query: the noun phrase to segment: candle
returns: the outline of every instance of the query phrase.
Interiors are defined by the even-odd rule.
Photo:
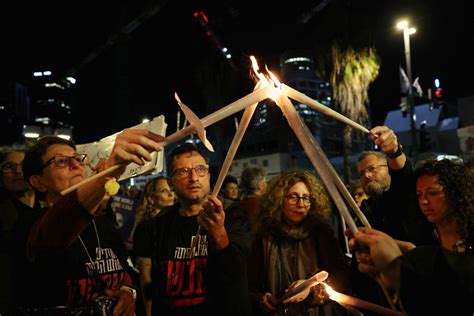
[[[62,193],[59,193],[63,196],[77,189],[81,186],[85,184],[95,180],[108,174],[116,170],[121,167],[123,167],[120,165],[115,165],[113,166],[108,168],[88,178],[60,192]]]
[[[233,114],[248,107],[249,105],[256,104],[261,101],[270,97],[275,88],[271,85],[266,85],[266,86],[251,93],[241,98],[210,114],[201,120],[202,126],[202,130],[200,129],[201,125],[191,124],[180,130],[166,137],[164,141],[159,144],[163,147],[170,144],[171,144],[199,130],[199,133],[204,132],[203,127],[204,128],[224,119]],[[93,176],[93,179],[89,178],[61,192],[62,195],[66,194],[77,189],[82,185],[109,173],[113,171],[118,167],[113,166],[100,173]],[[201,134],[205,137],[205,132]]]
[[[264,87],[254,91],[251,93],[227,105],[201,119],[202,124],[204,128],[209,126],[230,116],[237,112],[242,110],[251,105],[259,102],[270,97],[275,88],[274,86],[269,84]],[[165,139],[162,143],[163,147],[185,137],[195,132],[195,127],[191,124],[186,127],[175,133],[165,138]]]
[[[320,271],[309,278],[305,280],[297,286],[282,295],[277,301],[280,305],[281,303],[285,304],[295,302],[295,300],[288,300],[290,299],[296,295],[320,283],[322,283],[327,279],[328,275],[329,274],[325,271]],[[307,296],[309,294],[309,290],[305,295]],[[302,297],[303,300],[307,297]]]
[[[192,126],[194,131],[198,136],[202,142],[209,151],[214,152],[214,149],[211,143],[207,140],[205,128],[202,122],[192,110],[187,107],[179,98],[176,92],[175,94],[175,98],[177,101],[179,105],[185,114],[186,118],[190,123],[190,126]]]
[[[212,195],[217,195],[219,192],[225,177],[235,156],[237,150],[244,135],[253,114],[259,102],[251,105],[246,108],[242,117],[240,123],[232,141],[231,145],[228,150],[226,157],[221,168],[220,172],[213,189]],[[201,230],[201,226],[198,226],[198,229],[196,233],[196,238],[193,239],[193,243],[191,245],[191,249],[195,248],[197,240],[198,240],[197,236],[199,235]],[[260,86],[263,84],[260,80],[255,87],[255,90],[259,90]]]
[[[320,176],[325,186],[335,203],[337,207],[347,224],[352,233],[355,234],[358,229],[345,204],[341,197],[340,193],[331,178],[330,169],[327,165],[325,166],[323,162],[326,157],[317,143],[312,134],[299,116],[291,102],[286,95],[281,94],[276,100],[277,105],[279,106],[304,149],[305,152]]]
[[[325,284],[327,293],[329,294],[330,299],[335,301],[341,304],[345,304],[361,308],[385,315],[401,316],[405,314],[398,311],[388,308],[366,301],[338,292],[334,290],[330,287]]]
[[[222,165],[220,172],[213,189],[213,195],[217,195],[219,192],[225,177],[235,156],[236,152],[247,129],[250,121],[258,104],[259,103],[255,103],[245,109],[238,127],[231,144],[229,148],[225,159]],[[263,84],[259,81],[256,86],[256,91]]]
[[[315,100],[300,92],[284,84],[281,84],[281,90],[283,94],[295,100],[323,113],[328,116],[340,121],[353,127],[361,131],[367,133],[371,133],[368,129],[361,125],[353,121],[341,114],[323,105]]]
[[[267,69],[268,73],[272,79],[280,88],[280,95],[282,95],[282,102],[287,103],[293,108],[292,103],[288,100],[288,96],[292,96],[296,100],[302,102],[306,102],[322,112],[330,116],[363,130],[365,132],[369,132],[366,128],[362,126],[333,110],[322,105],[318,102],[310,98],[298,91],[288,86],[279,83],[278,79]],[[360,210],[353,198],[322,150],[317,142],[309,131],[306,133],[313,139],[312,144],[315,148],[316,155],[320,157],[315,160],[321,160],[323,163],[322,170],[318,173],[324,172],[328,176],[332,178],[341,193],[366,228],[371,226],[370,225],[364,214]],[[347,215],[342,214],[341,212],[343,225],[345,225],[344,220]],[[307,129],[306,125],[302,121],[302,125]],[[299,115],[297,120],[301,121],[299,117]],[[347,237],[346,240],[346,246],[347,244]]]

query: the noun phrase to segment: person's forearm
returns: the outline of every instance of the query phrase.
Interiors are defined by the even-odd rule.
[[[29,233],[27,245],[28,253],[33,254],[39,250],[60,250],[67,247],[76,240],[78,235],[89,225],[92,217],[78,202],[76,192],[73,192],[63,197],[48,209],[43,216],[41,216],[31,229]]]
[[[384,287],[388,289],[394,293],[400,290],[400,273],[401,259],[400,257],[396,259],[383,270],[380,274],[380,280],[384,286]]]
[[[151,258],[139,257],[137,259],[137,264],[139,272],[140,280],[140,287],[143,301],[147,316],[151,316],[152,308],[152,289],[151,266]]]
[[[399,170],[403,168],[404,167],[407,160],[407,158],[405,154],[404,153],[402,154],[396,158],[392,159],[387,156],[387,162],[389,166],[392,170]]]
[[[225,229],[223,229],[223,230],[219,232],[215,232],[211,235],[210,236],[211,241],[213,245],[217,251],[223,250],[229,246],[230,242],[228,235]]]
[[[101,203],[104,197],[105,193],[105,188],[104,190],[105,182],[108,180],[104,178],[100,178],[93,181],[89,183],[85,184],[77,189],[77,195],[79,203],[92,215],[97,215],[98,210]]]

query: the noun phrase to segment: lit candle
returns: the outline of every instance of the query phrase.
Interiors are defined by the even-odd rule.
[[[212,195],[217,195],[220,190],[225,177],[235,156],[236,152],[247,129],[250,121],[258,104],[259,103],[255,103],[245,109],[238,127],[231,144],[227,152],[226,158],[223,163],[218,177],[214,186]],[[261,81],[259,81],[256,86],[256,91],[261,85]]]
[[[281,304],[282,303],[284,304],[296,302],[299,300],[294,297],[302,292],[306,291],[312,287],[326,280],[329,274],[325,271],[320,271],[309,278],[305,280],[297,286],[285,293],[279,298],[278,298],[277,302]],[[309,290],[307,293],[303,293],[303,295],[300,295],[300,299],[305,299],[309,293]]]
[[[202,124],[204,128],[209,126],[226,118],[240,111],[253,104],[255,104],[270,97],[274,91],[275,87],[269,84],[262,88],[254,91],[251,93],[227,105],[201,119]],[[165,146],[172,143],[177,141],[193,133],[196,131],[195,127],[191,124],[177,132],[165,138],[164,142],[162,142],[162,145]]]
[[[368,310],[385,315],[401,316],[405,314],[395,310],[388,308],[366,301],[338,292],[334,290],[329,286],[325,284],[327,292],[331,300],[333,300],[341,304],[345,304],[358,307],[364,309]]]
[[[257,104],[261,101],[270,97],[276,88],[271,85],[266,85],[266,86],[251,93],[241,98],[210,114],[201,120],[202,125],[204,128],[211,125],[232,115],[239,111],[240,111],[253,104]],[[175,142],[193,133],[197,132],[197,126],[191,124],[186,127],[166,137],[164,141],[159,144],[163,147]],[[84,184],[107,174],[113,171],[118,167],[113,166],[96,175],[91,179],[89,178],[61,192],[62,196],[72,191],[77,189]]]
[[[306,154],[320,176],[325,186],[335,203],[337,207],[347,224],[352,233],[355,234],[358,229],[345,204],[341,197],[340,193],[333,181],[330,172],[331,169],[326,165],[323,162],[326,157],[322,150],[307,127],[301,119],[295,109],[293,105],[286,95],[282,94],[276,99],[276,104],[280,107],[290,126],[299,140]]]
[[[323,113],[324,114],[342,122],[355,128],[361,131],[367,133],[371,133],[368,129],[339,113],[323,105],[315,100],[300,92],[284,84],[281,84],[281,90],[283,94],[295,100]]]

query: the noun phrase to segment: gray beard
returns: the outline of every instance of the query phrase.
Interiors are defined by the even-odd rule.
[[[372,181],[368,183],[364,189],[367,195],[373,198],[377,198],[381,196],[386,189],[387,188],[383,185],[375,181]]]

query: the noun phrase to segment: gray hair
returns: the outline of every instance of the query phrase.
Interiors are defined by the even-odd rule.
[[[9,146],[1,146],[0,149],[0,162],[3,162],[8,154],[12,153],[13,152],[21,152],[26,153],[28,149],[27,145],[23,144],[18,144],[16,143]]]
[[[384,153],[377,151],[364,151],[362,152],[361,152],[358,158],[357,163],[358,164],[367,157],[370,156],[375,156],[382,160],[387,161],[387,159]]]
[[[260,181],[265,178],[266,174],[265,170],[263,168],[255,167],[249,167],[245,169],[244,169],[241,175],[241,185],[242,191],[244,195],[249,195],[254,194],[257,190],[259,181]]]

